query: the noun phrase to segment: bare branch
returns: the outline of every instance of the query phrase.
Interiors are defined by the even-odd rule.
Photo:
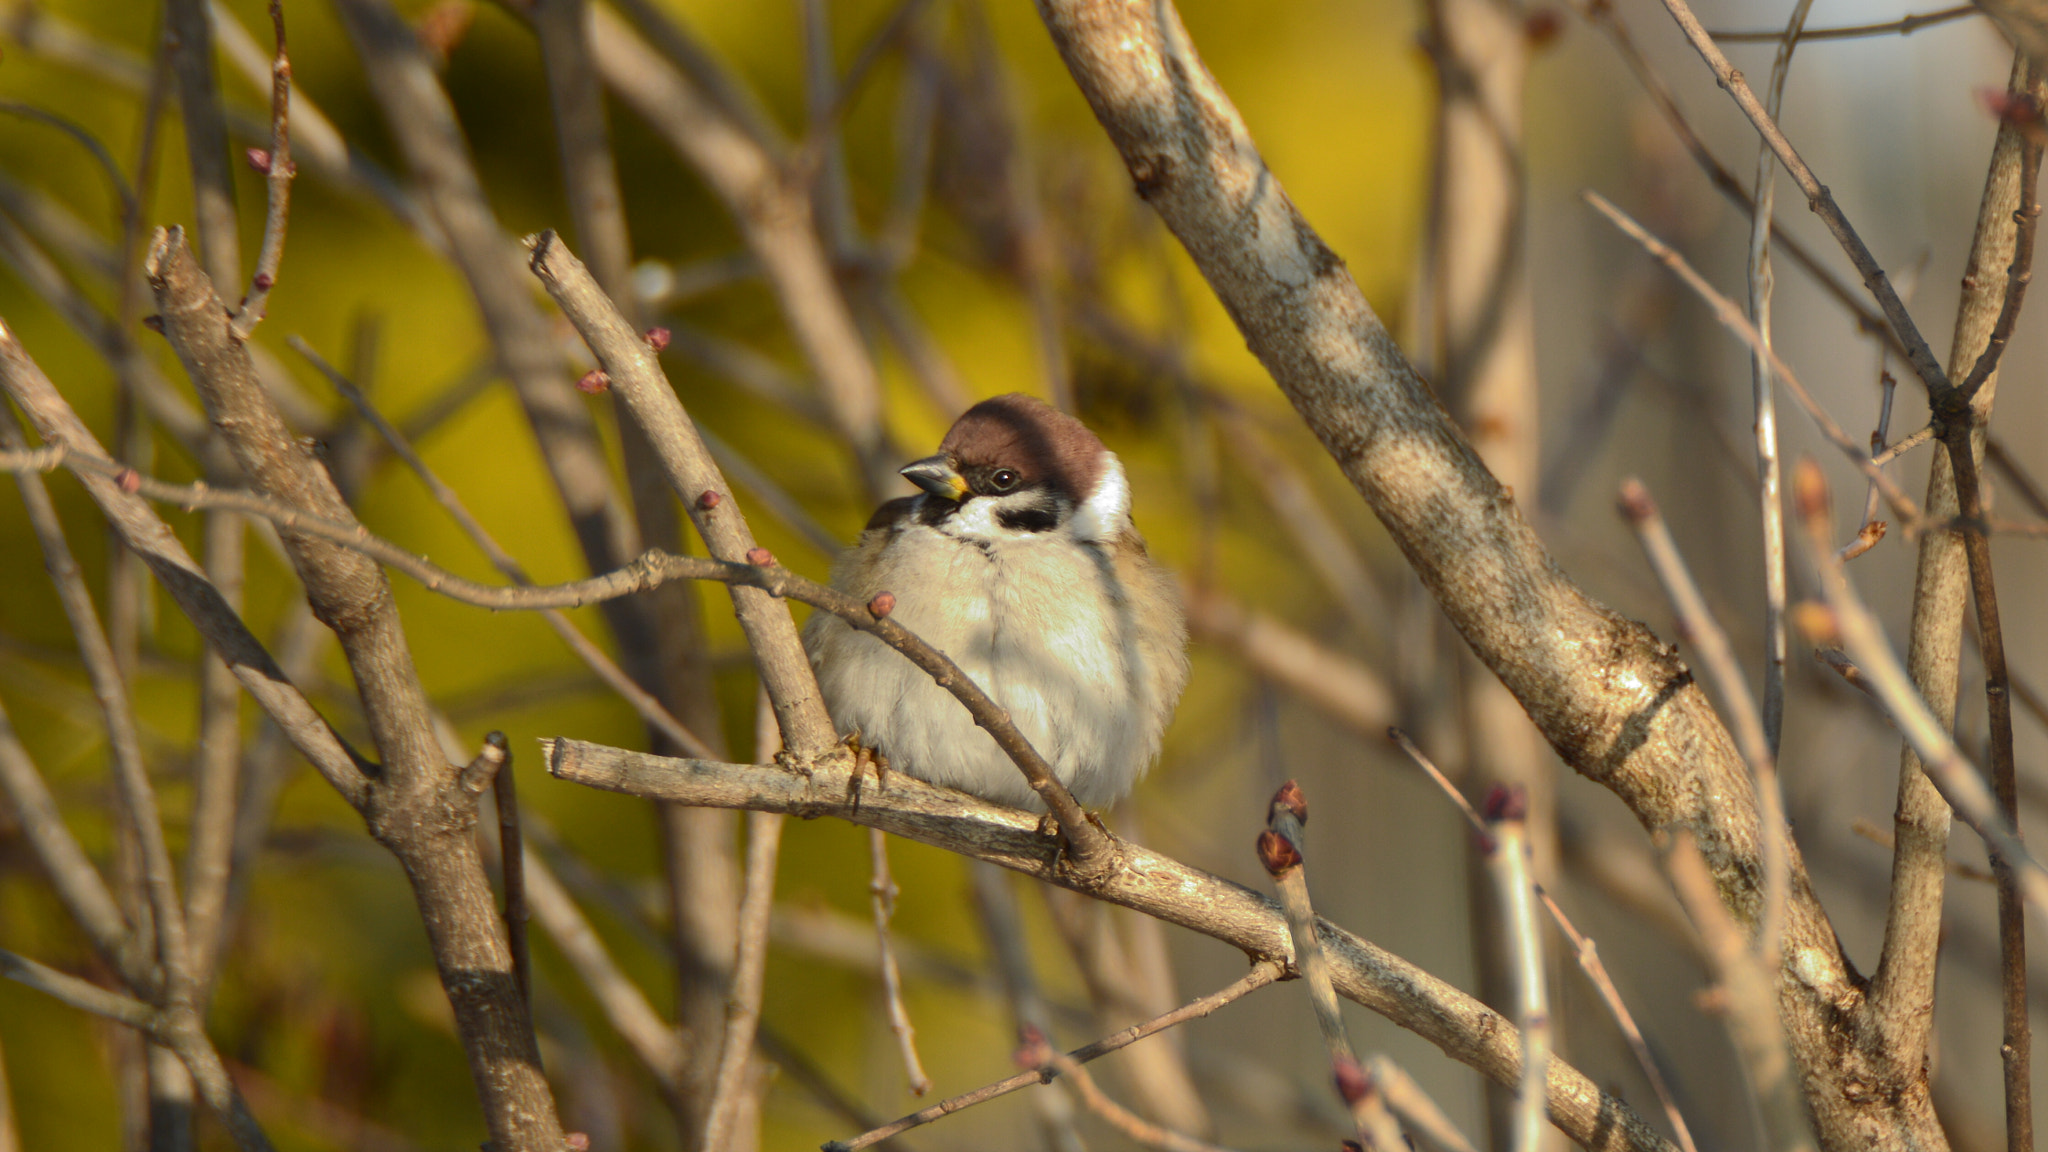
[[[270,0],[270,12],[274,28],[276,50],[271,65],[271,143],[257,167],[267,176],[268,199],[263,236],[250,286],[232,320],[232,330],[238,338],[246,340],[266,314],[267,298],[279,274],[289,213],[290,185],[296,173],[290,150],[291,66],[287,52],[282,0]],[[252,163],[258,155],[251,153]]]
[[[1760,715],[1726,633],[1715,620],[1683,560],[1654,501],[1640,482],[1631,477],[1622,485],[1621,506],[1679,617],[1681,634],[1692,640],[1732,715],[1736,736],[1751,767],[1762,827],[1765,907],[1759,923],[1756,945],[1760,961],[1767,970],[1776,970],[1780,955],[1780,938],[1789,882],[1788,853],[1783,798],[1765,719]]]
[[[1875,620],[1852,587],[1831,548],[1823,544],[1813,554],[1832,614],[1832,622],[1848,651],[1897,726],[1918,753],[1927,774],[1950,805],[1984,840],[1993,854],[2014,870],[2027,902],[2048,913],[2048,871],[2027,852],[1980,773],[1965,758],[1914,687]],[[1828,530],[1827,487],[1816,465],[1805,461],[1794,486],[1811,543]]]
[[[1666,862],[1676,889],[1693,920],[1729,1008],[1731,1032],[1762,1104],[1766,1130],[1772,1147],[1783,1152],[1813,1152],[1815,1144],[1800,1094],[1797,1073],[1778,1018],[1773,973],[1763,957],[1748,945],[1742,930],[1722,905],[1707,866],[1688,834],[1681,834],[1675,841]]]
[[[85,486],[129,549],[141,556],[205,639],[296,747],[344,797],[354,803],[367,796],[369,764],[348,747],[294,686],[207,579],[204,572],[142,498],[127,491],[115,478],[122,470],[116,465],[113,472],[84,475]],[[0,325],[0,381],[46,442],[74,456],[105,459],[100,445],[26,353],[10,329]]]
[[[870,895],[878,949],[878,959],[891,1030],[896,1038],[912,1095],[923,1096],[931,1090],[932,1083],[922,1067],[915,1041],[915,1031],[903,1001],[902,980],[889,928],[897,893],[889,869],[886,835],[879,830],[869,829],[869,840],[871,867]]]
[[[1907,525],[1916,525],[1920,517],[1917,505],[1877,466],[1870,451],[1851,436],[1816,402],[1784,361],[1762,341],[1762,337],[1737,306],[1716,290],[1680,255],[1599,194],[1589,191],[1582,193],[1586,201],[1688,285],[1712,309],[1717,319],[1750,347],[1765,356],[1777,378],[1785,383],[1822,433],[1884,493],[1887,502]]]
[[[1145,198],[1188,251],[1257,356],[1372,508],[1465,641],[1506,684],[1567,764],[1616,793],[1649,829],[1694,828],[1730,907],[1748,918],[1759,905],[1758,826],[1742,760],[1698,688],[1653,635],[1596,604],[1563,576],[1517,508],[1405,361],[1336,256],[1292,205],[1231,103],[1201,62],[1170,3],[1129,6],[1094,0],[1038,0],[1054,43]],[[1794,855],[1785,948],[1802,959],[1801,978],[1781,978],[1782,1006],[1802,1064],[1816,1076],[1810,1097],[1826,1133],[1911,1132],[1940,1140],[1923,1088],[1851,1097],[1839,1090],[1849,1039],[1828,1024],[1859,987]]]
[[[1978,14],[1982,10],[1973,4],[1964,4],[1923,14],[1911,14],[1895,21],[1819,29],[1800,29],[1791,37],[1795,43],[1892,35],[1908,35],[1923,28]],[[1709,31],[1709,36],[1718,43],[1742,43],[1777,42],[1785,38],[1784,30],[1758,31],[1724,31]]]
[[[385,575],[368,558],[316,536],[285,529],[280,532],[316,614],[334,631],[355,678],[368,725],[383,757],[382,770],[360,808],[373,835],[405,863],[466,1050],[490,1131],[501,1152],[553,1152],[563,1141],[527,1012],[475,842],[465,823],[446,814],[474,811],[474,797],[461,790],[457,772],[438,748],[426,699]],[[347,526],[355,519],[328,474],[289,431],[256,381],[246,343],[234,338],[227,314],[176,229],[158,232],[146,267],[168,338],[244,470],[266,494]]]
[[[214,71],[213,33],[206,0],[166,0],[165,15],[177,80],[195,199],[195,219],[209,274],[220,283],[237,284],[241,276],[237,215],[225,124]]]
[[[1523,1070],[1515,1101],[1511,1147],[1518,1152],[1538,1152],[1543,1136],[1543,1071],[1551,1057],[1549,1005],[1543,965],[1543,950],[1535,909],[1535,897],[1540,890],[1532,879],[1525,801],[1516,788],[1497,785],[1488,798],[1487,859],[1493,873],[1506,935],[1513,941],[1516,972],[1518,1015],[1523,1037]]]
[[[1257,962],[1249,973],[1224,989],[1145,1022],[1068,1053],[1067,1058],[1079,1063],[1088,1062],[1191,1019],[1198,1019],[1281,978],[1285,967],[1275,959]],[[1047,1083],[1061,1069],[1033,1069],[943,1101],[851,1139],[826,1144],[827,1152],[856,1152],[902,1132],[1020,1089]]]
[[[1942,913],[1951,813],[1939,775],[1924,764],[1918,741],[1902,741],[1889,898],[1883,948],[1871,988],[1870,1015],[1901,1075],[1916,1075],[1929,1050],[1943,920]],[[1988,164],[1951,345],[1949,369],[1956,376],[1982,359],[2010,294],[1997,272],[2013,265],[2028,155],[2027,124],[2002,121]],[[1962,534],[1938,529],[1923,533],[1919,541],[1907,659],[1913,694],[1945,733],[1952,730],[1961,678],[1961,644],[1972,568]],[[1950,446],[1931,461],[1925,505],[1929,519],[1940,524],[1961,511],[1954,450]],[[1959,422],[1974,454],[1989,445],[1985,420],[1996,397],[1997,375],[1988,374],[1968,407],[1982,417]],[[2022,56],[2015,59],[2007,91],[2011,100],[2039,100],[2044,91]],[[1858,654],[1859,686],[1885,700],[1864,657]],[[1947,433],[1952,417],[1930,427],[1930,434]]]
[[[1065,864],[1063,854],[1039,832],[1039,818],[895,773],[880,781],[842,761],[821,762],[800,773],[779,767],[676,760],[564,739],[543,742],[551,773],[563,779],[609,790],[704,806],[778,812],[809,818],[828,814],[991,863],[1195,930],[1262,958],[1276,960],[1289,954],[1285,917],[1273,901],[1249,889],[1130,843],[1119,843],[1119,867],[1101,878],[1084,876]],[[1512,1023],[1462,993],[1341,928],[1319,920],[1318,929],[1338,992],[1420,1035],[1500,1083],[1514,1083],[1520,1072],[1520,1038]],[[1549,1076],[1550,1113],[1557,1126],[1593,1152],[1669,1150],[1670,1146],[1621,1102],[1602,1093],[1569,1064],[1553,1060]]]
[[[702,1145],[709,1152],[723,1152],[739,1139],[737,1128],[742,1102],[747,1096],[747,1083],[764,993],[769,911],[772,906],[783,818],[779,813],[749,812],[745,886],[739,917],[739,951],[733,967],[734,977],[727,1001],[727,1017]]]
[[[530,267],[583,336],[627,408],[657,451],[670,483],[715,557],[734,561],[758,550],[751,532],[647,341],[625,321],[579,260],[551,232],[528,238]],[[788,611],[750,590],[734,589],[734,604],[778,716],[786,744],[796,754],[817,755],[832,747],[837,738]]]
[[[1687,1125],[1644,1037],[1599,957],[1595,941],[1580,932],[1553,898],[1539,883],[1535,888],[1555,924],[1573,945],[1577,961],[1615,1020],[1645,1076],[1657,1096],[1681,1148],[1688,1152],[1697,1150]],[[1387,733],[1451,800],[1482,843],[1490,841],[1493,834],[1462,793],[1402,730],[1393,727]]]

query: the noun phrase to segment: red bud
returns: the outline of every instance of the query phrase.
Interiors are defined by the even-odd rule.
[[[1376,1090],[1373,1078],[1356,1060],[1348,1057],[1339,1057],[1333,1061],[1333,1076],[1336,1088],[1347,1105],[1356,1105],[1369,1097]]]
[[[1298,822],[1305,825],[1308,817],[1308,811],[1304,792],[1296,781],[1289,779],[1277,790],[1270,803],[1269,811],[1284,809],[1291,813]]]
[[[1657,506],[1644,485],[1637,478],[1629,477],[1621,485],[1618,501],[1619,508],[1624,517],[1633,524],[1639,525],[1657,515]]]
[[[748,551],[746,555],[746,562],[757,567],[772,567],[776,565],[776,559],[770,551],[763,547],[757,547]]]
[[[698,507],[703,510],[709,510],[717,508],[723,501],[722,494],[714,490],[707,490],[701,493],[697,501]]]
[[[1259,834],[1256,844],[1256,851],[1261,863],[1270,875],[1276,876],[1301,865],[1302,855],[1294,844],[1285,837],[1270,829]]]
[[[610,386],[609,376],[601,369],[592,369],[577,380],[575,386],[577,390],[587,395],[596,395],[606,392]]]
[[[1524,35],[1531,48],[1542,48],[1556,40],[1563,30],[1564,24],[1560,14],[1555,8],[1540,8],[1529,13],[1524,20]]]
[[[1044,1034],[1034,1025],[1026,1024],[1019,1029],[1020,1045],[1013,1058],[1018,1066],[1024,1068],[1039,1068],[1049,1062],[1052,1052]]]
[[[1527,815],[1527,800],[1525,790],[1519,786],[1496,783],[1490,787],[1482,803],[1482,814],[1488,822],[1515,821],[1525,820]]]
[[[266,273],[257,273],[252,279],[252,286],[259,291],[266,291],[274,286],[274,278]]]
[[[134,469],[128,468],[121,471],[116,478],[117,485],[123,493],[133,494],[139,491],[141,484],[140,474]]]
[[[261,174],[269,175],[272,165],[272,159],[271,154],[267,149],[252,147],[247,149],[245,154],[248,163],[253,170]]]
[[[164,332],[164,322],[161,315],[152,314],[141,318],[141,322],[144,327],[154,332],[160,333]]]
[[[877,594],[867,605],[868,609],[872,615],[878,619],[887,617],[893,610],[897,601],[892,592],[884,591]]]
[[[2002,122],[2021,127],[2041,124],[2043,117],[2042,105],[2030,95],[2012,93],[2006,90],[1987,88],[1979,91],[1980,98],[1988,110]]]
[[[667,327],[649,327],[643,334],[643,338],[653,351],[660,353],[668,347],[671,341],[671,332]]]

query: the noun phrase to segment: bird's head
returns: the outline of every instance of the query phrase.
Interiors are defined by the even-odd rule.
[[[937,454],[905,466],[900,472],[928,494],[920,518],[940,531],[965,538],[988,541],[1021,538],[1046,533],[1063,533],[1083,541],[1107,541],[1129,524],[1129,488],[1119,461],[1083,423],[1038,399],[1014,392],[985,400],[961,415],[942,441]]]

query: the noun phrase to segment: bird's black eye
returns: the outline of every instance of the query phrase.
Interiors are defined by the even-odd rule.
[[[990,482],[995,489],[1000,492],[1005,492],[1013,488],[1018,482],[1019,476],[1016,471],[1005,468],[994,471],[990,477]]]

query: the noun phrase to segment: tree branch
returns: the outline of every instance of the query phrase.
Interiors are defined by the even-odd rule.
[[[566,739],[542,742],[549,770],[559,778],[600,788],[694,805],[783,813],[808,818],[831,815],[1029,875],[1203,933],[1264,960],[1283,961],[1290,949],[1286,919],[1276,903],[1255,891],[1132,844],[1120,844],[1120,866],[1100,878],[1082,876],[1062,862],[1059,850],[1039,832],[1038,818],[892,772],[882,781],[841,761],[810,765],[807,773],[779,767],[670,759]],[[1503,1084],[1515,1084],[1520,1071],[1520,1037],[1511,1022],[1468,996],[1341,928],[1319,920],[1318,930],[1338,992],[1436,1044],[1451,1056]],[[1552,1122],[1593,1152],[1668,1152],[1672,1147],[1623,1103],[1605,1094],[1569,1065],[1553,1059],[1548,1077]]]
[[[1740,921],[1753,922],[1762,904],[1758,822],[1743,761],[1690,674],[1654,635],[1594,602],[1561,573],[1502,486],[1489,474],[1406,361],[1336,257],[1291,204],[1228,99],[1204,67],[1170,4],[1126,5],[1100,0],[1037,0],[1053,40],[1143,195],[1187,249],[1262,363],[1373,509],[1468,644],[1510,689],[1568,765],[1614,791],[1653,831],[1692,830],[1706,852],[1724,901]],[[1895,1097],[1844,1093],[1840,1086],[1870,1059],[1828,1023],[1862,995],[1796,852],[1790,852],[1785,950],[1801,975],[1780,977],[1781,1006],[1823,1131],[1851,1143],[1877,1132],[1886,1148],[1914,1134],[1941,1141],[1924,1089]]]

